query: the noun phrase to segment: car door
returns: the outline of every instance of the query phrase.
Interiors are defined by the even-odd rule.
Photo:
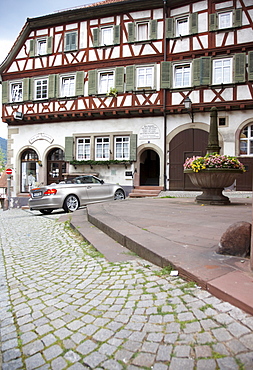
[[[90,203],[94,202],[98,202],[102,201],[107,200],[111,197],[110,190],[110,185],[108,184],[102,183],[97,179],[93,177],[91,183],[87,184],[87,192],[89,200]]]

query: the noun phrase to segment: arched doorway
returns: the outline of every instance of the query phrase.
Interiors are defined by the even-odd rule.
[[[34,188],[36,183],[38,180],[38,161],[39,159],[37,153],[32,149],[26,149],[21,155],[21,192],[28,192],[31,190],[30,189]]]
[[[169,145],[169,190],[196,190],[196,188],[191,182],[188,176],[184,174],[183,169],[183,165],[187,157],[198,156],[204,156],[206,153],[206,148],[208,144],[208,132],[200,129],[187,129],[177,134],[171,141]]]
[[[144,151],[143,151],[140,157],[140,185],[143,186],[159,186],[160,168],[160,161],[159,156],[154,150],[148,149]]]
[[[53,148],[49,153],[47,159],[47,170],[48,168],[47,177],[47,184],[55,183],[59,183],[59,182],[64,180],[64,178],[63,174],[66,173],[66,165],[64,152],[62,149],[58,148]]]

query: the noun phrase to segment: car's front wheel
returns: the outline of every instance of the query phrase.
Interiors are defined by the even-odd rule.
[[[46,215],[47,214],[51,214],[53,210],[54,209],[43,209],[39,210],[41,213]]]
[[[116,190],[116,191],[114,195],[114,200],[120,200],[125,199],[125,195],[123,191],[120,189]]]
[[[68,195],[65,200],[63,206],[64,211],[67,212],[72,212],[76,211],[79,207],[79,199],[74,195]]]

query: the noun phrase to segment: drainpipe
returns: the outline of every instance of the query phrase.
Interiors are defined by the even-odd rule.
[[[166,108],[166,95],[167,89],[163,89],[163,113],[164,133],[164,181],[164,191],[168,190],[167,189],[167,149],[166,145],[167,127]],[[166,27],[167,7],[167,0],[163,0],[163,14],[164,34],[163,40],[164,46],[164,61],[168,60],[167,59],[167,48],[166,31]]]

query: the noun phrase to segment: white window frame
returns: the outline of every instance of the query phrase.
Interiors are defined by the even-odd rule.
[[[136,41],[140,42],[141,41],[145,41],[149,40],[149,21],[141,21],[136,23]],[[142,30],[145,26],[146,31],[143,34],[143,30]]]
[[[114,150],[115,156],[114,154],[115,160],[129,160],[130,156],[130,137],[128,136],[115,136],[114,139]]]
[[[76,159],[79,160],[90,160],[91,156],[91,139],[86,137],[81,137],[83,138],[77,138],[76,145]]]
[[[114,45],[113,44],[113,26],[108,26],[107,27],[103,27],[101,28],[101,32],[100,39],[101,37],[100,44],[102,46]],[[108,32],[109,31],[111,32]]]
[[[141,66],[136,66],[136,89],[155,89],[155,66],[153,65],[145,65]]]
[[[37,100],[41,100],[48,99],[48,78],[39,78],[34,80],[34,99]],[[46,87],[46,95],[43,95],[44,91],[44,87]],[[38,88],[40,88],[40,94],[38,94]],[[41,86],[40,87],[37,85],[41,84]]]
[[[100,70],[102,71],[98,71],[98,94],[106,94],[110,92],[110,89],[115,87],[115,71],[113,70]]]
[[[213,76],[212,80],[212,84],[227,84],[232,83],[233,63],[233,58],[221,58],[219,59],[214,59],[212,62],[212,76]],[[226,70],[230,70],[228,72],[228,78],[226,78]],[[229,66],[228,64],[229,61]]]
[[[95,159],[98,160],[109,160],[110,158],[110,137],[106,136],[107,137],[96,137],[95,140]]]
[[[175,25],[176,29],[176,36],[178,37],[182,36],[189,35],[189,26],[190,28],[189,19],[189,15],[186,15],[176,19]],[[184,23],[185,25],[183,27],[179,25],[182,23],[182,24]]]
[[[10,102],[21,102],[23,99],[23,85],[21,81],[14,81],[10,83]],[[15,88],[15,95],[14,93],[14,86]]]
[[[60,77],[60,97],[66,97],[75,96],[76,77],[75,75],[63,75],[61,76]]]
[[[77,50],[78,46],[78,32],[76,31],[67,31],[65,34],[64,47],[64,51],[67,52],[73,51]],[[67,44],[67,35],[73,35],[71,34],[75,34],[75,47],[71,47],[72,44]],[[69,48],[66,46],[70,45]]]
[[[233,25],[233,12],[231,9],[230,11],[222,12],[218,13],[218,28],[221,29],[231,28]],[[225,17],[227,17],[230,19],[224,23]]]
[[[42,55],[48,54],[47,53],[47,38],[45,37],[41,38],[36,39],[36,54],[37,56]],[[43,43],[43,48],[41,47],[42,45]]]
[[[240,156],[253,156],[253,123],[252,123],[247,126],[241,131],[240,140]],[[241,147],[243,142],[246,150],[246,153],[241,153]],[[242,136],[244,135],[245,137]],[[245,134],[246,132],[246,136]]]
[[[183,64],[177,64],[173,65],[173,87],[176,88],[183,88],[188,87],[192,85],[191,79],[192,69],[192,64],[190,63],[187,63]],[[181,84],[178,83],[177,81],[178,81],[177,77],[176,77],[179,70],[181,70]],[[189,75],[188,84],[186,78],[186,77],[187,73]]]

